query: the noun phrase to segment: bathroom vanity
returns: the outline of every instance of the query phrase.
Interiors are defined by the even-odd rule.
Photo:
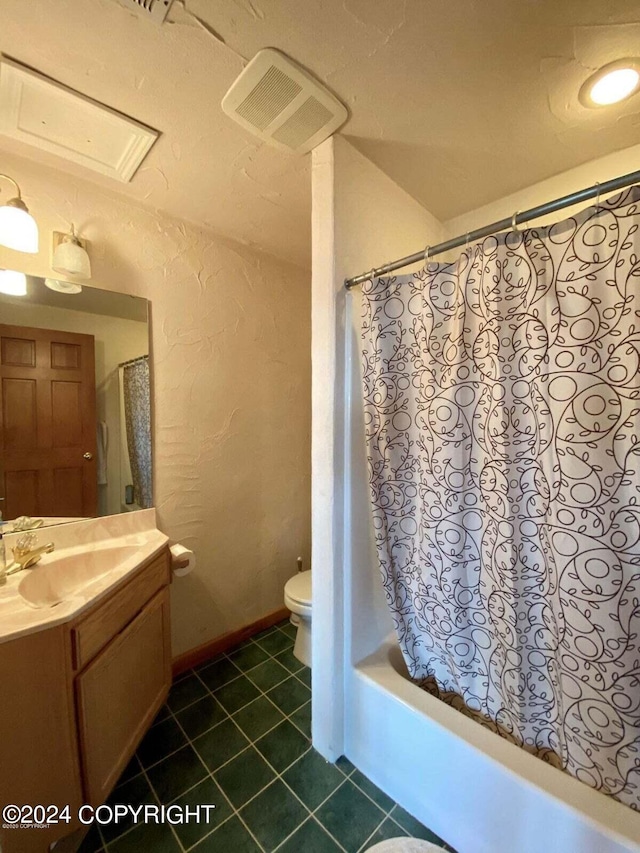
[[[43,829],[0,829],[2,853],[44,853],[52,842],[78,828],[78,808],[85,803],[96,806],[105,801],[167,696],[171,680],[169,601],[170,563],[167,537],[156,529],[154,509],[135,513],[79,522],[39,533],[53,540],[57,548],[33,568],[12,575],[0,590],[0,679],[3,698],[0,708],[0,803],[70,807],[70,820]]]

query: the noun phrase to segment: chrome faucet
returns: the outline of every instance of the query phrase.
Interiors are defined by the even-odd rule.
[[[7,572],[8,574],[35,566],[40,560],[44,553],[51,553],[54,549],[54,543],[50,542],[44,545],[35,548],[36,538],[35,533],[26,533],[18,539],[16,545],[12,550],[15,565],[10,568]]]

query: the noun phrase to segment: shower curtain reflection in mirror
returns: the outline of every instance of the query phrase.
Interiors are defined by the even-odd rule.
[[[151,443],[150,390],[149,356],[144,356],[122,366],[123,392],[127,447],[133,485],[133,493],[134,503],[144,510],[152,506],[152,466]]]

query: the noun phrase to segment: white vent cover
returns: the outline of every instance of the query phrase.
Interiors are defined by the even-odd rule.
[[[117,0],[120,4],[136,12],[142,17],[150,19],[159,24],[163,24],[174,0]]]
[[[233,84],[222,100],[222,110],[246,129],[267,142],[281,148],[299,153],[308,152],[333,133],[346,121],[348,114],[343,104],[339,101],[311,75],[279,51],[269,48],[260,51],[247,66]]]

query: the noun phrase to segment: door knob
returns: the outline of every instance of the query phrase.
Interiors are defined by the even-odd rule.
[[[83,458],[87,460],[92,460],[93,458],[93,454],[90,452],[88,451],[83,454]]]

